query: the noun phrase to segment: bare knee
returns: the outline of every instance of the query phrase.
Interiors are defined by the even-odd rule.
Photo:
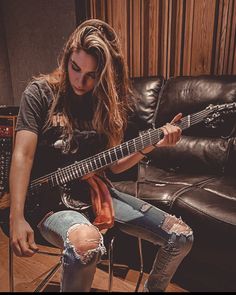
[[[73,226],[68,230],[67,236],[69,243],[72,244],[77,253],[82,254],[87,252],[90,250],[94,250],[98,248],[103,241],[102,235],[101,234],[98,230],[98,229],[91,225],[87,224],[77,224]]]

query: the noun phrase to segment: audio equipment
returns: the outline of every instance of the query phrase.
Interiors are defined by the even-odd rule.
[[[0,209],[4,208],[9,206],[9,173],[12,153],[14,144],[15,132],[15,126],[18,112],[19,108],[14,106],[10,106],[0,105]]]

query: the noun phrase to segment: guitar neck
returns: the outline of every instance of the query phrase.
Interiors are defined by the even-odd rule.
[[[36,191],[45,185],[52,187],[65,184],[76,179],[78,179],[89,173],[94,172],[111,164],[119,160],[145,148],[151,145],[155,144],[160,141],[163,136],[163,132],[160,127],[155,129],[150,129],[139,136],[121,144],[117,146],[106,150],[88,158],[72,164],[63,168],[60,168],[52,173],[40,178],[36,179],[32,181],[29,188],[30,192]],[[183,130],[202,121],[206,116],[209,112],[206,108],[205,110],[183,117],[177,125]]]

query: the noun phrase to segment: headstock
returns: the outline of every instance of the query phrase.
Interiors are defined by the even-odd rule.
[[[206,116],[204,120],[203,120],[206,126],[212,128],[216,128],[219,124],[224,122],[225,115],[226,116],[230,114],[236,113],[236,102],[232,102],[234,103],[229,103],[218,105],[210,105],[205,109],[206,113]]]

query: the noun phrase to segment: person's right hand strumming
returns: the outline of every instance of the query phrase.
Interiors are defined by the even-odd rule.
[[[14,252],[17,256],[30,257],[34,255],[38,250],[38,248],[36,244],[35,243],[34,236],[34,232],[28,223],[24,218],[18,219],[20,218],[12,218],[10,224],[10,230],[11,248],[12,246]]]

